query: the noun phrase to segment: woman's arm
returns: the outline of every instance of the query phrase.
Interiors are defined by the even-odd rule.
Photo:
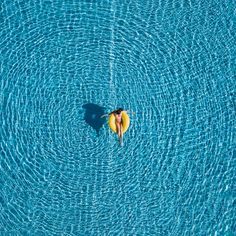
[[[125,111],[130,114],[135,114],[135,112],[129,110]]]
[[[109,116],[109,114],[105,114],[100,117],[101,118],[105,118],[103,117]]]
[[[115,112],[110,112],[110,113],[102,115],[100,118],[102,118],[108,116],[109,116]]]

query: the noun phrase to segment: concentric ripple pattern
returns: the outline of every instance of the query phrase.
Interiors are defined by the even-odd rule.
[[[186,235],[236,235],[235,184],[236,171],[235,146],[235,90],[236,60],[235,7],[232,1],[219,0],[197,1],[190,0],[130,1],[104,0],[100,1],[84,0],[1,0],[0,5],[0,107],[0,235]],[[100,117],[119,107],[130,111],[131,126],[125,134],[123,146],[119,145],[117,136],[109,130],[106,119]]]

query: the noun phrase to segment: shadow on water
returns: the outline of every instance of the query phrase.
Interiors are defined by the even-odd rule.
[[[99,135],[99,131],[102,126],[103,126],[106,121],[106,117],[102,118],[100,117],[105,114],[105,108],[95,104],[89,103],[88,104],[84,104],[82,107],[85,109],[85,113],[84,118],[85,122],[89,125],[96,131],[97,135]]]

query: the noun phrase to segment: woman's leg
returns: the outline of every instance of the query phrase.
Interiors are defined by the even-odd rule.
[[[119,140],[121,145],[123,145],[123,138],[122,125],[121,126]]]
[[[122,145],[122,140],[123,136],[122,129],[122,124],[118,122],[116,122],[117,132],[119,139],[120,144]]]
[[[118,136],[120,137],[121,131],[121,126],[119,122],[116,122],[116,127]]]

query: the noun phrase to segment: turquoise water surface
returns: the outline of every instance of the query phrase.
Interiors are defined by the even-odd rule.
[[[153,0],[149,1],[133,0],[124,1],[66,0],[1,0],[0,7],[0,119],[0,235],[174,235],[220,235],[227,236],[236,235],[236,200],[235,179],[236,175],[235,126],[235,68],[236,55],[235,2],[223,0]],[[116,135],[109,130],[106,119],[99,117],[119,107],[133,111],[130,128],[124,136],[124,146],[120,146]]]

